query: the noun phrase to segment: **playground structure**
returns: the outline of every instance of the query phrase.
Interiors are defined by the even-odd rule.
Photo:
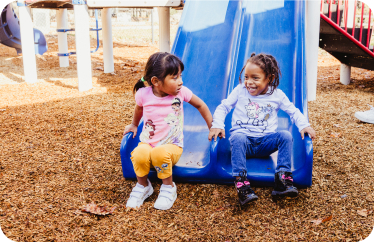
[[[18,18],[11,6],[7,5],[1,12],[0,35],[0,43],[16,49],[17,53],[18,54],[22,53],[21,40],[20,31],[20,27]],[[41,55],[47,51],[47,45],[46,40],[44,36],[40,30],[33,28],[34,37],[34,41],[35,53],[36,53]]]
[[[91,62],[89,44],[88,9],[102,8],[104,73],[114,72],[113,55],[113,43],[111,37],[111,7],[158,7],[160,20],[160,51],[170,51],[170,27],[168,14],[170,7],[184,8],[177,35],[171,52],[178,55],[192,72],[185,72],[184,83],[195,93],[204,99],[212,112],[237,84],[239,69],[251,52],[271,52],[280,62],[283,74],[280,87],[301,111],[307,116],[307,99],[313,100],[313,88],[316,84],[317,66],[318,35],[320,27],[319,22],[314,20],[320,15],[321,7],[319,1],[276,1],[272,4],[250,1],[219,1],[215,4],[195,1],[187,1],[185,6],[179,1],[147,1],[143,3],[131,1],[20,1],[21,36],[32,37],[31,21],[27,21],[30,7],[39,7],[58,8],[57,17],[58,29],[66,29],[66,9],[74,9],[75,13],[77,62],[79,86],[80,92],[92,88]],[[173,171],[176,181],[219,183],[232,183],[229,145],[227,139],[210,143],[206,140],[208,132],[203,120],[194,109],[186,104],[185,111],[185,152]],[[295,126],[291,122],[287,114],[279,112],[279,128],[291,131],[294,138],[293,170],[295,177],[295,184],[300,187],[311,186],[311,178],[313,153],[311,140],[307,137],[303,142]],[[248,160],[249,178],[257,185],[272,186],[276,157],[274,153],[270,158]],[[124,176],[129,179],[135,179],[129,154],[137,144],[138,138],[132,139],[130,134],[123,139],[121,147],[121,154]],[[32,83],[36,81],[35,53],[29,42],[22,43],[23,55],[26,82]],[[66,33],[62,32],[59,34],[59,53],[67,52]],[[68,65],[68,56],[60,56],[60,66]],[[226,118],[226,133],[229,134],[231,114]],[[151,179],[156,177],[154,170],[150,175]],[[140,124],[138,134],[141,132],[142,124]],[[331,9],[334,3],[328,3]],[[256,28],[268,31],[257,31]],[[279,30],[278,25],[284,27]]]
[[[90,39],[89,32],[89,9],[101,9],[102,31],[103,41],[104,73],[110,73],[114,72],[113,50],[112,28],[111,19],[112,7],[141,8],[153,8],[157,6],[159,19],[160,42],[159,40],[160,51],[170,51],[170,7],[177,8],[183,7],[183,1],[154,0],[146,1],[131,1],[127,0],[117,1],[110,1],[56,0],[52,1],[34,0],[24,0],[16,2],[19,8],[19,22],[20,36],[25,40],[32,40],[33,32],[32,22],[30,8],[43,8],[56,9],[57,30],[65,30],[58,33],[58,39],[59,53],[64,54],[59,56],[60,63],[60,67],[65,67],[69,66],[69,54],[67,42],[67,31],[68,27],[67,14],[67,9],[74,9],[75,37],[77,61],[78,81],[78,87],[79,91],[86,91],[92,88],[92,81],[91,52],[89,43]],[[37,78],[35,52],[32,41],[22,41],[21,45],[23,61],[25,82],[30,83],[37,82]]]
[[[373,45],[370,44],[372,33],[372,21],[371,17],[372,13],[370,7],[363,2],[359,5],[357,0],[341,1],[343,0],[329,0],[325,1],[321,0],[320,19],[320,39],[319,46],[327,51],[341,62],[341,69],[340,80],[342,84],[350,84],[351,66],[370,70],[374,70],[374,54]],[[362,10],[358,11],[359,6]],[[364,22],[368,24],[365,26]]]
[[[253,51],[257,53],[264,52],[271,53],[279,61],[283,75],[280,83],[280,87],[302,112],[307,116],[306,70],[305,25],[305,1],[278,1],[270,6],[265,2],[241,1],[219,1],[214,3],[199,1],[187,1],[184,7],[182,18],[173,47],[172,52],[179,56],[191,72],[184,72],[184,84],[205,101],[212,113],[223,99],[227,97],[238,83],[240,70]],[[231,168],[231,158],[230,145],[228,139],[221,139],[216,142],[209,142],[207,138],[209,132],[205,122],[194,108],[189,105],[185,105],[184,152],[178,163],[173,168],[173,180],[184,182],[217,183],[231,184],[233,180]],[[313,152],[311,139],[307,137],[302,141],[297,128],[293,125],[288,115],[282,110],[279,114],[279,129],[290,131],[294,137],[292,164],[295,185],[302,187],[307,187],[311,185]],[[248,177],[253,185],[266,186],[272,186],[274,182],[274,174],[277,158],[277,152],[266,158],[249,158],[247,161]],[[143,123],[140,123],[136,137],[132,140],[132,134],[127,134],[124,138],[121,145],[121,155],[124,177],[131,179],[136,179],[130,158],[131,151],[137,146]],[[228,114],[225,124],[226,134],[230,133],[232,112]],[[156,179],[156,172],[152,169],[149,178]],[[268,31],[255,31],[259,29]]]

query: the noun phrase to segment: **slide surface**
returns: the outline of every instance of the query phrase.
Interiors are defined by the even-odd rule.
[[[18,54],[22,52],[21,40],[19,20],[12,7],[9,3],[1,12],[0,33],[0,43],[5,45],[16,49]],[[40,30],[34,28],[34,39],[35,53],[41,55],[47,51],[47,45],[46,40],[43,34]]]
[[[183,76],[184,85],[190,89],[199,97],[204,100],[213,114],[216,108],[239,83],[239,73],[252,52],[259,53],[263,52],[273,55],[279,63],[282,74],[279,87],[303,114],[307,116],[306,67],[305,58],[305,1],[256,1],[250,0],[236,1],[186,1],[179,27],[172,50],[174,54],[181,58],[185,65]],[[209,132],[204,120],[195,108],[186,103],[184,107],[184,152],[177,165],[173,167],[173,179],[178,182],[187,182],[232,184],[235,179],[231,176],[230,147],[228,139],[231,126],[232,110],[228,115],[225,122],[226,130],[226,139],[221,139],[216,142],[209,142],[207,138]],[[279,111],[279,130],[287,130],[292,133],[294,141],[293,145],[292,164],[295,185],[299,187],[306,187],[311,186],[313,153],[311,138],[307,137],[303,141],[297,128],[285,112]],[[276,166],[277,152],[266,158],[248,158],[247,163],[248,177],[253,185],[262,186],[272,186],[274,182],[274,171]],[[121,156],[124,178],[129,179],[136,179],[130,157],[130,153],[137,145],[139,141],[139,134],[134,140],[130,134],[124,137],[121,146]],[[155,170],[151,170],[150,180],[157,178]],[[144,123],[140,123],[138,131],[140,135]]]

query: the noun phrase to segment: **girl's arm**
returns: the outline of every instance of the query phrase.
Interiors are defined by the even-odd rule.
[[[206,122],[207,124],[209,129],[211,128],[213,119],[212,116],[212,115],[208,107],[205,103],[205,102],[200,99],[200,98],[193,94],[191,100],[187,103],[189,103],[197,109],[200,113]]]
[[[143,115],[143,107],[136,105],[134,112],[134,114],[133,119],[131,124],[126,126],[123,135],[124,135],[130,132],[133,132],[133,137],[134,139],[137,133],[137,128],[141,119]]]
[[[289,101],[288,97],[282,91],[281,94],[281,99],[280,108],[287,113],[290,117],[292,122],[294,122],[298,128],[301,135],[302,139],[304,139],[304,133],[308,133],[313,141],[316,136],[316,133],[312,127],[311,126],[306,117],[301,113],[299,109],[295,107],[293,103]]]

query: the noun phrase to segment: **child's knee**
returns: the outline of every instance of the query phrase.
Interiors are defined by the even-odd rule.
[[[155,147],[151,152],[150,157],[151,155],[151,160],[153,165],[159,165],[159,164],[167,161],[168,163],[171,159],[171,155],[170,154],[164,147],[160,146],[159,147]]]
[[[133,164],[136,175],[141,177],[147,175],[149,172],[151,163],[150,160],[150,152],[151,148],[147,147],[150,145],[147,145],[141,144],[132,151],[131,156],[131,160]]]
[[[231,135],[229,140],[231,145],[233,145],[246,144],[247,142],[247,135],[239,133],[237,133],[232,135]]]
[[[151,154],[151,158],[152,164],[157,172],[157,174],[158,178],[163,179],[170,177],[172,174],[172,169],[173,163],[172,158],[172,154],[165,149],[161,145],[160,147],[156,147],[152,150]]]
[[[291,133],[290,132],[285,130],[282,130],[278,132],[280,137],[280,140],[283,141],[292,143],[293,142],[293,138]]]

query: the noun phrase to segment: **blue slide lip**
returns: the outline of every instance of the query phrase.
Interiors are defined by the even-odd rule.
[[[270,1],[228,0],[226,1],[186,1],[180,23],[172,50],[184,63],[186,68],[183,75],[184,83],[190,89],[199,97],[205,101],[212,113],[238,83],[239,75],[241,69],[252,52],[258,53],[263,52],[271,54],[276,58],[280,65],[282,73],[279,87],[303,114],[308,116],[306,85],[305,28],[305,2],[301,0],[295,1]],[[232,184],[235,178],[231,176],[230,145],[227,139],[220,139],[216,142],[207,141],[208,131],[204,120],[196,109],[186,103],[184,107],[185,127],[184,152],[179,162],[173,168],[173,179],[177,182]],[[294,175],[294,184],[301,189],[312,185],[313,147],[311,139],[307,136],[303,141],[296,126],[292,124],[289,116],[281,110],[278,114],[280,123],[278,129],[290,131],[294,139],[292,161],[292,171]],[[248,176],[253,186],[272,186],[274,182],[274,175],[276,157],[247,159]],[[123,139],[121,147],[121,158],[123,171],[125,179],[136,179],[129,153],[138,145],[138,135],[133,139],[128,135]],[[232,111],[227,117],[225,124],[227,138],[231,127]],[[185,163],[195,159],[201,163],[201,167],[194,166],[186,167]],[[157,178],[155,170],[151,170],[150,179],[153,180]],[[143,127],[140,123],[138,134]]]

